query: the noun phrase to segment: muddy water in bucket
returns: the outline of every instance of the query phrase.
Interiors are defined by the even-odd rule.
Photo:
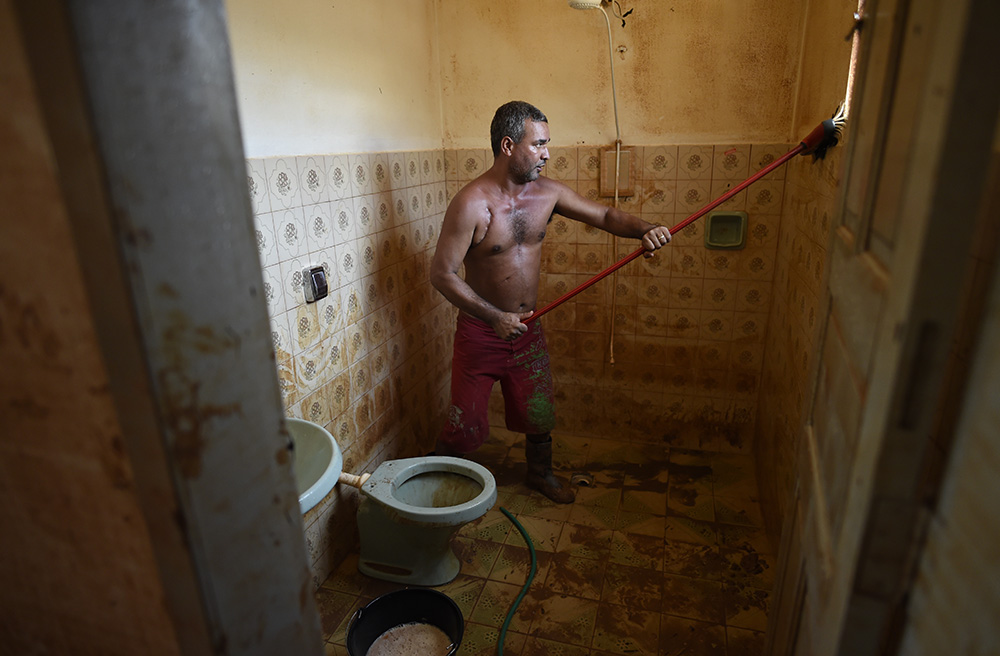
[[[464,619],[460,610],[452,599],[443,593],[427,588],[407,588],[388,593],[377,598],[356,613],[348,630],[347,645],[350,656],[397,656],[418,654],[422,656],[450,656],[458,651],[464,631]]]
[[[436,626],[422,623],[410,623],[391,628],[380,636],[369,648],[366,656],[407,656],[413,654],[419,654],[427,656],[446,656],[451,653],[453,646],[451,638]]]

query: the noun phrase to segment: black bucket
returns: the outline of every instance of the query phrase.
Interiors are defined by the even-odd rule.
[[[388,593],[377,598],[355,613],[348,630],[346,643],[350,656],[365,656],[370,647],[383,633],[397,626],[413,623],[429,624],[440,629],[451,639],[452,645],[447,656],[455,655],[460,645],[464,630],[464,618],[456,603],[448,596],[435,590],[426,588],[407,588]]]

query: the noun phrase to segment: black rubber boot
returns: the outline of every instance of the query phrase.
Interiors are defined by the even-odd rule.
[[[570,487],[555,476],[551,467],[552,459],[552,441],[550,437],[540,442],[533,442],[530,438],[526,440],[526,458],[527,466],[526,483],[529,487],[538,491],[554,502],[561,504],[572,503],[575,499],[575,493]]]

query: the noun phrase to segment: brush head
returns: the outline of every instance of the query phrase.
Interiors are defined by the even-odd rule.
[[[836,146],[843,137],[843,133],[846,123],[843,105],[841,105],[830,119],[824,120],[801,143],[805,147],[801,153],[803,155],[812,155],[814,161],[824,158],[828,149]]]
[[[578,9],[596,9],[601,8],[602,0],[569,0],[568,3],[571,8]]]

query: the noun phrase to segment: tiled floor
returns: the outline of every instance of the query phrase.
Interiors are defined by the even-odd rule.
[[[490,442],[471,457],[493,471],[498,485],[498,504],[479,520],[464,527],[454,539],[463,570],[454,581],[438,588],[456,600],[467,622],[459,656],[496,654],[498,633],[530,570],[530,554],[519,531],[498,508],[503,507],[514,515],[534,541],[538,570],[506,633],[503,653],[527,656],[641,654],[672,656],[755,656],[761,653],[774,569],[773,552],[762,531],[751,457],[556,435],[556,461],[561,475],[582,472],[593,475],[594,485],[578,487],[576,503],[559,506],[524,487],[524,437],[494,428]],[[376,597],[401,586],[358,574],[356,555],[345,561],[317,592],[328,654],[346,655],[345,636],[353,612]]]

